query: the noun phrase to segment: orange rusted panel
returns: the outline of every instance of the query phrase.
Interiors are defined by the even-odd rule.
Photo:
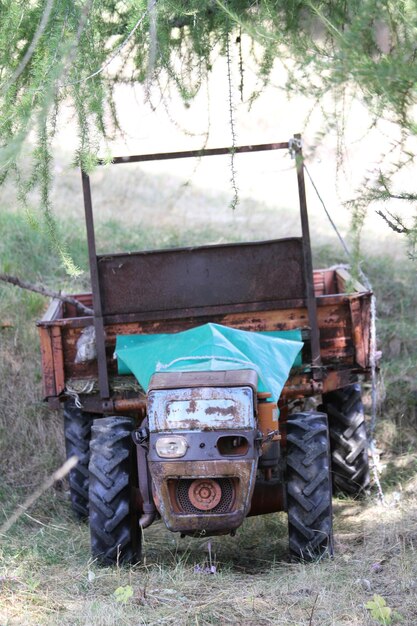
[[[275,433],[273,440],[279,440],[278,427],[278,408],[276,402],[271,402],[259,400],[258,405],[258,417],[259,427],[265,438],[271,433]],[[272,394],[268,394],[269,396]]]
[[[361,299],[352,297],[349,302],[352,324],[352,335],[355,351],[355,358],[356,362],[359,366],[364,368],[369,366],[369,350],[370,331],[369,327],[370,313],[370,305],[369,301],[359,300]]]
[[[255,488],[252,497],[250,510],[247,517],[252,516],[271,513],[285,510],[285,501],[284,486],[281,480],[264,480],[258,479],[255,484]]]
[[[339,369],[366,369],[369,365],[369,341],[370,293],[365,291],[362,285],[353,285],[362,292],[351,294],[342,293],[349,280],[348,271],[340,268],[336,270],[315,270],[314,275],[317,298],[317,315],[320,334],[320,350],[323,366]],[[308,336],[308,317],[306,307],[301,305],[277,310],[243,311],[218,314],[208,309],[202,316],[160,319],[134,319],[134,315],[128,315],[117,321],[105,320],[107,362],[109,375],[117,375],[117,365],[113,358],[113,353],[117,334],[130,334],[176,333],[209,322],[213,322],[244,330],[259,331],[304,329],[304,333]],[[93,323],[92,318],[78,315],[72,306],[53,301],[43,319],[38,323],[41,340],[42,362],[45,396],[57,395],[64,389],[65,379],[80,379],[97,378],[97,360],[84,363],[75,363],[77,343],[83,329]],[[301,381],[293,371],[283,393],[286,397],[300,397],[317,391],[311,381],[311,376],[308,372]],[[91,306],[91,293],[75,296],[86,305]],[[304,351],[307,361],[309,350],[308,340]]]
[[[54,369],[54,360],[52,346],[51,333],[50,329],[39,327],[41,358],[43,377],[43,393],[45,398],[52,396],[56,396],[55,376]]]
[[[64,391],[65,385],[64,363],[63,348],[61,330],[60,326],[56,326],[51,328],[52,353],[53,351],[54,368],[56,395],[58,395]]]

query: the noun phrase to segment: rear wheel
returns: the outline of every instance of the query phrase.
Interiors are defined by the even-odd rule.
[[[360,388],[360,384],[355,384],[323,395],[323,410],[328,414],[331,448],[333,484],[335,491],[354,496],[365,495],[369,489],[370,481],[367,434]]]
[[[140,557],[140,537],[137,512],[134,503],[134,489],[137,484],[137,473],[132,436],[133,420],[126,417],[107,417],[95,421],[92,428],[92,435],[90,447],[90,473],[89,496],[91,548],[92,554],[101,564],[136,563]]]
[[[76,515],[81,519],[88,518],[88,482],[89,476],[88,467],[90,454],[89,449],[91,434],[91,428],[94,417],[92,414],[85,412],[75,406],[74,402],[70,400],[64,403],[64,429],[66,452],[67,459],[75,455],[79,459],[77,465],[69,472],[69,480],[71,503],[72,508]]]
[[[287,468],[286,472],[289,539],[290,554],[295,558],[309,561],[319,557],[326,553],[333,554],[332,514],[332,495],[330,471],[330,454],[327,419],[326,414],[312,411],[292,414],[287,419]]]

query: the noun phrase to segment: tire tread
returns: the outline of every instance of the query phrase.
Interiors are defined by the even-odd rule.
[[[69,485],[70,489],[71,505],[74,512],[79,519],[87,519],[89,514],[88,494],[89,474],[88,468],[90,455],[89,449],[91,436],[91,429],[94,418],[92,414],[85,412],[76,406],[72,400],[69,400],[64,403],[64,430],[66,454],[67,459],[74,456],[78,457],[78,463],[69,473]]]
[[[135,484],[135,467],[133,455],[133,442],[131,437],[133,422],[130,418],[107,417],[95,421],[92,429],[91,452],[89,468],[90,474],[89,498],[90,502],[90,531],[92,555],[102,564],[129,563],[136,563],[140,556],[140,539],[137,516],[132,504],[132,488]]]
[[[370,485],[368,450],[368,442],[364,412],[359,384],[356,383],[344,388],[324,394],[322,409],[327,413],[329,420],[333,481],[334,490],[349,496],[359,497],[368,493]]]
[[[317,412],[303,412],[289,417],[287,424],[287,503],[288,512],[289,546],[291,555],[297,559],[310,560],[321,556],[327,552],[331,555],[333,550],[332,527],[332,494],[330,472],[329,439],[326,414]]]

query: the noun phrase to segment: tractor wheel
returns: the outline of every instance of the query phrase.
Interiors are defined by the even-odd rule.
[[[106,565],[126,563],[136,563],[140,557],[140,537],[137,512],[134,505],[134,489],[137,484],[137,473],[132,436],[133,422],[129,417],[106,417],[94,421],[90,446],[90,456],[89,473],[90,477],[89,494],[91,549],[92,555],[102,564]]]
[[[332,515],[332,492],[330,470],[330,451],[327,418],[324,413],[309,411],[289,415],[287,423],[287,468],[286,472],[289,539],[290,556],[298,560],[310,561],[320,557],[326,553],[331,556],[333,552]]]
[[[78,457],[78,463],[74,468],[70,470],[69,477],[71,504],[73,510],[79,519],[84,519],[88,518],[88,482],[89,447],[91,435],[91,427],[94,418],[92,414],[84,412],[80,409],[76,407],[72,400],[64,403],[64,430],[66,453],[67,459],[74,455]]]
[[[324,394],[322,409],[328,414],[331,448],[333,482],[334,490],[352,496],[358,496],[366,494],[369,489],[370,483],[367,434],[360,388],[360,384],[353,384],[348,387]]]

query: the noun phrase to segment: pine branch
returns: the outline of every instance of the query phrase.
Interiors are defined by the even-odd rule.
[[[91,308],[87,307],[74,298],[62,294],[54,291],[44,286],[38,286],[10,275],[0,273],[0,281],[6,282],[27,290],[40,294],[46,297],[55,298],[72,305],[76,307],[76,309],[85,315],[92,316],[94,313]]]
[[[19,65],[11,77],[3,88],[5,91],[15,82],[22,73],[29,62],[35,51],[37,45],[47,26],[52,9],[54,4],[53,0],[48,0],[47,4],[45,8],[39,25],[36,31],[32,41]]]
[[[387,224],[392,230],[398,233],[407,235],[410,234],[411,230],[405,226],[400,218],[387,211],[385,213],[381,210],[377,210],[376,212]]]

